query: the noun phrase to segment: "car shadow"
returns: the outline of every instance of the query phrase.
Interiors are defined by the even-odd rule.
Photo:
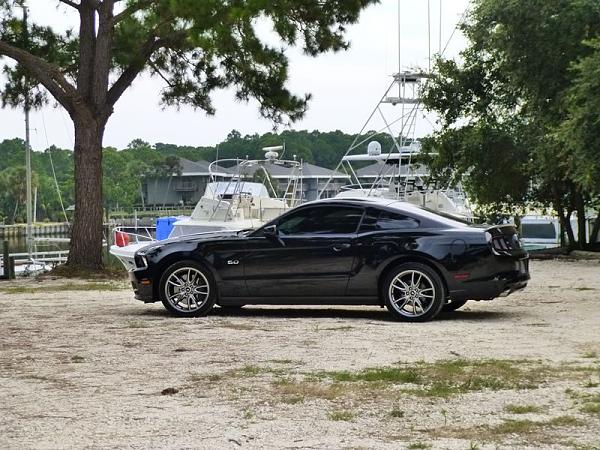
[[[270,307],[248,306],[238,309],[221,308],[216,306],[209,312],[208,317],[263,318],[300,319],[321,318],[352,320],[367,320],[393,323],[397,322],[386,309],[378,308],[370,309],[366,308],[338,307],[309,308],[301,307]],[[519,314],[503,311],[465,310],[448,312],[441,312],[433,322],[440,321],[484,321],[507,320],[515,318]],[[152,308],[148,309],[136,310],[134,314],[139,316],[168,318],[172,317],[164,308]]]

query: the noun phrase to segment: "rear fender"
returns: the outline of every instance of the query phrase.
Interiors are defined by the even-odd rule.
[[[382,264],[377,278],[379,287],[381,288],[381,284],[390,271],[399,265],[410,262],[417,262],[431,267],[440,277],[444,286],[445,293],[447,296],[449,291],[448,286],[448,281],[445,274],[445,271],[441,265],[425,255],[417,253],[413,253],[413,254],[397,256],[389,260]],[[383,296],[380,295],[381,304],[383,305]]]

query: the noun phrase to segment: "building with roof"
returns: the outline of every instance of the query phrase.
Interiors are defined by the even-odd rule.
[[[149,206],[195,205],[204,193],[207,184],[210,180],[209,162],[205,161],[193,161],[183,158],[179,158],[180,172],[170,175],[159,175],[146,178],[143,185],[144,203]],[[228,169],[220,168],[224,176],[228,175]]]

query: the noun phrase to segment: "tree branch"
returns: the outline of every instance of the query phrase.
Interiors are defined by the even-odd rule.
[[[68,82],[58,67],[43,60],[22,49],[15,47],[8,43],[0,40],[0,54],[8,57],[14,60],[28,70],[53,96],[71,115],[81,101],[74,86]]]
[[[140,0],[136,3],[132,4],[119,13],[115,15],[113,19],[113,23],[116,24],[122,20],[130,16],[136,12],[146,7],[151,5],[156,0]]]
[[[126,69],[112,86],[108,93],[106,102],[108,107],[112,108],[126,90],[145,67],[154,52],[160,48],[167,47],[185,35],[186,31],[182,31],[172,34],[167,38],[160,39],[153,35],[146,41],[138,53],[136,60]]]
[[[75,9],[79,10],[80,4],[78,4],[70,0],[60,0],[58,1],[69,6]]]

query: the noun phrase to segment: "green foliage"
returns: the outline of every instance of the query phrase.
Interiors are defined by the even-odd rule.
[[[217,147],[197,147],[158,143],[153,145],[140,139],[134,139],[123,150],[108,147],[103,150],[103,206],[109,209],[130,211],[142,205],[141,191],[143,183],[150,178],[176,176],[181,170],[179,159],[214,161],[217,155]],[[334,169],[355,136],[336,131],[332,132],[306,131],[285,131],[279,134],[271,133],[242,136],[238,131],[233,130],[225,141],[218,144],[218,158],[264,158],[262,147],[286,144],[285,158],[295,158]],[[64,221],[50,162],[51,155],[61,195],[66,208],[74,203],[73,152],[52,146],[43,152],[32,152],[32,167],[37,176],[38,194],[37,220]],[[0,220],[12,221],[14,211],[17,206],[16,221],[24,221],[24,183],[25,143],[19,139],[0,141]],[[8,179],[8,174],[20,170],[17,183]],[[257,181],[267,181],[260,172],[257,176]]]
[[[461,53],[459,61],[438,59],[424,93],[424,105],[440,114],[442,129],[426,141],[426,147],[439,153],[433,164],[436,174],[443,178],[452,173],[463,182],[470,196],[485,210],[512,214],[528,205],[553,205],[567,228],[570,212],[578,210],[580,219],[585,216],[585,208],[594,206],[600,190],[598,156],[598,61],[598,41],[586,42],[595,37],[600,37],[600,4],[595,0],[515,0],[507,3],[494,0],[475,0],[467,21],[461,27],[470,44]]]
[[[568,117],[559,130],[559,138],[567,150],[571,154],[569,170],[575,180],[589,192],[600,196],[600,39],[587,42],[593,52],[580,60],[572,66],[572,74],[575,78],[574,82],[567,92],[566,101]],[[586,161],[586,164],[576,164],[580,161]]]

